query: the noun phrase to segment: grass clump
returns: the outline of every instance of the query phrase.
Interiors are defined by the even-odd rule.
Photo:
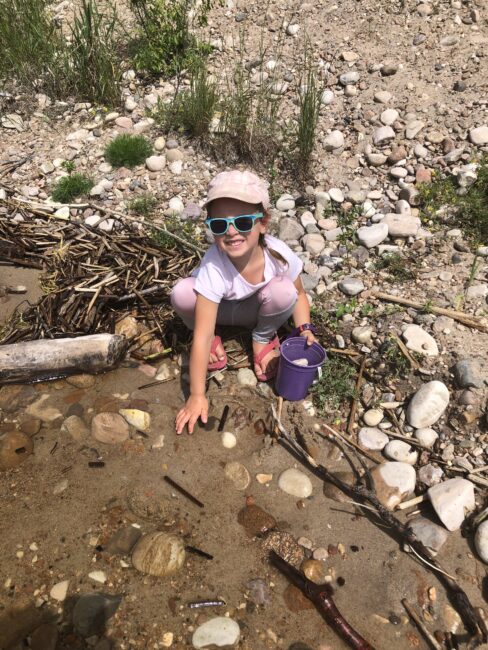
[[[88,100],[95,103],[114,105],[120,101],[120,82],[121,76],[117,59],[116,29],[117,23],[117,15],[114,6],[111,10],[110,15],[106,15],[99,10],[95,0],[83,0],[79,11],[75,16],[71,31],[70,56],[70,67],[72,78],[72,84],[78,94]]]
[[[132,168],[143,163],[152,153],[152,147],[148,140],[143,136],[135,136],[126,134],[122,134],[114,138],[107,146],[105,150],[105,156],[108,162],[114,167],[123,167]]]
[[[84,174],[78,173],[73,173],[59,179],[53,189],[52,194],[53,200],[60,203],[69,203],[76,198],[86,194],[90,191],[94,184],[92,180]]]
[[[157,204],[156,198],[150,195],[145,195],[136,198],[128,203],[128,209],[140,216],[149,216],[154,210]]]
[[[216,85],[207,72],[205,66],[199,64],[190,76],[190,86],[188,90],[178,91],[169,104],[164,104],[159,100],[155,115],[157,120],[165,132],[172,130],[185,130],[191,135],[198,138],[208,135],[210,131],[210,126],[220,100]]]
[[[201,27],[207,24],[208,15],[213,5],[213,0],[204,0],[200,3],[195,0],[130,0],[130,6],[137,20],[139,29],[138,37],[134,44],[134,63],[137,68],[153,74],[161,74],[166,77],[180,74],[183,70],[193,68],[199,61],[210,53],[211,47],[198,39],[192,31],[190,14],[193,14],[193,21],[196,26]]]
[[[419,189],[424,215],[428,218],[434,218],[437,211],[444,206],[450,207],[448,219],[452,224],[462,227],[467,236],[476,243],[486,243],[488,239],[488,156],[484,155],[479,161],[477,168],[477,179],[460,194],[453,177],[438,177],[430,184],[421,185]]]
[[[185,221],[180,220],[175,213],[165,218],[164,225],[168,232],[176,234],[181,238],[197,246],[200,244],[200,229],[196,224],[189,220]],[[153,229],[151,232],[151,238],[156,244],[164,248],[173,248],[179,245],[178,241],[174,239],[171,235],[161,231]]]
[[[392,281],[396,281],[402,283],[415,279],[416,275],[414,271],[408,265],[416,266],[414,260],[406,260],[403,256],[398,253],[393,253],[389,254],[386,254],[378,258],[378,259],[374,264],[374,270],[378,271],[383,270],[387,271],[388,274]]]
[[[356,369],[347,360],[337,357],[332,356],[322,365],[322,375],[319,381],[312,388],[312,395],[314,404],[320,414],[325,415],[328,409],[337,409],[347,400],[353,398],[355,394],[355,385]]]

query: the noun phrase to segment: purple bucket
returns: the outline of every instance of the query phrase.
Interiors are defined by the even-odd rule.
[[[281,344],[280,353],[281,353],[275,387],[278,394],[285,399],[292,401],[298,401],[305,398],[311,385],[319,372],[320,367],[326,359],[326,351],[317,343],[308,346],[304,337],[292,337],[287,339]],[[309,365],[305,366],[298,365],[293,362],[299,359],[307,359]]]

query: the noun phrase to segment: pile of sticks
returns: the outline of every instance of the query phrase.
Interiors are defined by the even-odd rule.
[[[0,265],[23,266],[42,270],[41,284],[45,294],[37,304],[22,308],[21,318],[12,318],[2,334],[0,344],[37,339],[114,331],[114,323],[131,309],[165,340],[164,322],[171,312],[168,299],[170,289],[178,278],[188,275],[198,262],[198,255],[194,249],[168,235],[169,246],[160,245],[136,224],[119,220],[111,233],[89,226],[81,218],[65,221],[37,211],[19,223],[12,221],[11,215],[0,214]]]

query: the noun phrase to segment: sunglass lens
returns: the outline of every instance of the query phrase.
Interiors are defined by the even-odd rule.
[[[212,233],[216,235],[221,235],[225,233],[227,228],[227,221],[224,219],[212,219],[209,224],[212,232]]]
[[[248,232],[252,230],[253,226],[253,221],[252,217],[248,216],[240,216],[235,219],[235,225],[236,229],[240,232]]]

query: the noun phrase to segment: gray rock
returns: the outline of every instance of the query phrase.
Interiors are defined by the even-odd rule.
[[[318,234],[308,234],[304,236],[302,241],[306,251],[310,253],[313,258],[320,254],[325,247],[326,243],[322,235]]]
[[[276,203],[276,209],[283,212],[287,212],[289,210],[293,210],[295,207],[295,200],[292,195],[288,194],[284,194],[280,196]]]
[[[448,480],[429,488],[427,492],[428,496],[437,515],[447,529],[451,531],[459,529],[465,518],[467,513],[471,512],[475,507],[474,486],[470,481],[462,478],[447,479]]]
[[[338,287],[343,293],[350,296],[354,296],[362,292],[365,288],[365,287],[361,279],[349,276],[344,278],[339,282]]]
[[[329,195],[332,200],[337,203],[342,203],[344,200],[344,195],[342,191],[338,188],[330,188],[328,192]]]
[[[387,142],[395,138],[395,132],[391,126],[383,126],[375,129],[373,133],[373,143],[376,145]]]
[[[390,237],[400,237],[400,238],[416,236],[421,226],[421,222],[419,218],[406,214],[401,214],[389,213],[383,218],[382,222],[388,226],[388,232]]]
[[[377,103],[385,104],[389,103],[392,98],[392,96],[390,92],[386,91],[379,91],[374,94],[374,101],[379,102]]]
[[[384,126],[390,126],[396,122],[399,117],[398,111],[394,109],[387,109],[382,112],[380,116],[380,120]]]
[[[372,335],[373,329],[369,326],[359,326],[352,329],[351,337],[354,342],[370,346],[372,342]],[[369,426],[374,426],[378,423],[365,422]]]
[[[340,83],[344,86],[348,85],[355,84],[359,81],[360,77],[360,76],[359,72],[355,71],[350,71],[340,75],[339,79]]]
[[[482,561],[488,564],[488,520],[484,520],[478,527],[475,534],[474,541],[476,549]]]
[[[449,401],[449,392],[446,386],[441,382],[436,380],[424,384],[417,392],[409,403],[406,413],[406,417],[409,424],[417,429],[428,427],[436,422],[444,412],[448,405]]]
[[[105,549],[106,552],[111,555],[129,555],[136,543],[140,538],[142,534],[141,530],[131,525],[124,525],[115,532],[109,540]]]
[[[106,622],[115,614],[122,600],[122,596],[99,593],[91,593],[80,596],[75,605],[73,611],[73,625],[77,633],[84,638],[103,634]]]
[[[239,368],[237,375],[237,381],[240,386],[249,387],[255,387],[257,384],[257,379],[255,373],[249,368]]]
[[[437,484],[441,481],[444,474],[443,470],[439,467],[436,467],[430,463],[425,465],[420,468],[418,473],[419,479],[423,484],[429,487]]]
[[[419,516],[409,521],[409,526],[413,531],[416,537],[428,548],[436,555],[447,540],[448,534],[445,529],[440,526],[421,516]]]
[[[387,160],[387,156],[381,153],[367,153],[366,156],[368,162],[371,166],[378,167],[384,164]]]
[[[321,99],[321,103],[325,105],[330,105],[334,100],[334,95],[333,91],[327,89],[322,92]]]
[[[398,65],[393,63],[386,63],[381,66],[380,72],[382,76],[391,76],[395,74],[398,70]]]
[[[361,244],[367,248],[373,248],[385,240],[388,236],[389,231],[387,223],[382,222],[369,226],[365,226],[358,229],[356,233],[358,239]]]
[[[410,324],[403,331],[402,336],[406,343],[406,347],[411,350],[420,354],[431,357],[438,356],[439,352],[437,344],[434,338],[419,326],[414,324]]]
[[[286,217],[280,220],[279,239],[286,242],[286,241],[299,240],[305,233],[304,228],[293,218]]]
[[[462,359],[455,364],[453,371],[457,385],[462,388],[468,388],[472,387],[477,388],[482,388],[484,383],[483,372],[483,366],[487,365],[478,359]]]
[[[425,126],[425,123],[419,120],[413,120],[408,122],[406,126],[406,130],[405,135],[406,139],[410,140],[415,138]]]
[[[149,171],[155,172],[160,171],[165,167],[166,163],[166,158],[163,156],[158,156],[154,155],[146,159],[146,166]]]

